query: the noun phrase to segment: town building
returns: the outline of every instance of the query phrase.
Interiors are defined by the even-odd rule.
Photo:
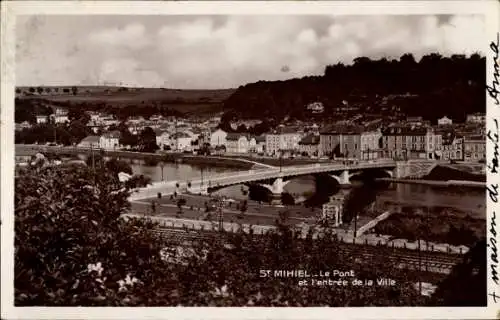
[[[301,133],[300,133],[294,128],[285,127],[281,126],[276,130],[274,130],[266,135],[266,143],[265,147],[267,155],[276,156],[280,156],[286,153],[291,153],[298,152],[299,148],[299,143],[302,137]]]
[[[463,138],[453,134],[443,139],[442,151],[442,155],[441,160],[449,160],[462,161],[464,156],[463,145]]]
[[[37,115],[36,118],[36,123],[39,124],[43,124],[48,122],[48,116],[46,115]]]
[[[321,217],[323,221],[328,223],[331,227],[336,227],[340,226],[343,222],[342,223],[343,215],[343,206],[346,196],[346,192],[341,190],[338,194],[332,195],[327,203],[323,204],[322,209],[322,217]]]
[[[231,153],[247,153],[249,150],[249,141],[246,135],[235,133],[229,133],[226,138],[226,152]]]
[[[56,108],[54,114],[52,115],[53,117],[54,123],[64,123],[69,122],[68,113],[66,109],[60,108]]]
[[[449,118],[445,116],[437,120],[438,126],[445,126],[452,125],[453,121]]]
[[[484,113],[473,113],[475,114],[471,114],[467,115],[466,120],[467,123],[471,123],[486,124],[486,114]]]
[[[484,161],[486,157],[486,137],[481,135],[472,135],[468,136],[465,136],[463,141],[464,149],[464,161]]]
[[[114,150],[119,149],[120,145],[119,141],[121,135],[119,131],[115,130],[115,131],[108,132],[103,134],[100,138],[100,148],[102,148],[108,150]]]
[[[183,132],[179,132],[172,134],[170,138],[170,145],[172,150],[179,151],[191,151],[192,149],[192,142],[193,140],[191,136]]]
[[[381,157],[381,152],[380,143],[381,133],[379,130],[367,129],[361,126],[355,125],[336,125],[323,129],[320,133],[319,154],[320,156],[353,158],[366,160],[367,159],[375,159]]]
[[[211,134],[210,143],[210,144],[212,147],[221,146],[225,146],[226,144],[226,138],[228,134],[228,133],[221,129],[219,129],[215,131]]]
[[[159,129],[155,130],[156,139],[156,143],[160,149],[165,150],[166,146],[170,147],[171,143],[170,137],[170,133],[164,130],[160,130]]]
[[[391,126],[382,131],[382,142],[385,156],[396,159],[435,159],[436,139],[440,139],[435,137],[432,128],[419,126]]]
[[[418,126],[423,125],[424,119],[423,121],[423,117],[419,116],[408,116],[406,119],[406,124],[410,125],[414,125]]]
[[[88,136],[80,141],[80,143],[76,146],[83,148],[93,148],[97,149],[100,148],[100,143],[101,141],[100,136],[94,135],[90,136]]]
[[[260,136],[255,136],[250,139],[249,144],[249,152],[262,154],[263,153],[265,152],[266,139],[265,135],[258,135]]]
[[[211,140],[211,132],[209,128],[208,128],[202,127],[204,128],[200,128],[198,134],[198,142],[200,146],[202,146],[206,144],[210,144]]]
[[[322,103],[320,102],[314,102],[309,104],[308,104],[306,108],[308,110],[312,113],[315,114],[320,114],[324,112],[324,107]]]
[[[25,121],[21,123],[16,123],[15,126],[15,130],[18,131],[22,131],[20,130],[31,128],[31,124],[27,121]]]
[[[318,134],[310,134],[306,136],[299,142],[299,151],[301,155],[306,156],[312,157],[316,157],[319,155],[319,151],[320,137]]]

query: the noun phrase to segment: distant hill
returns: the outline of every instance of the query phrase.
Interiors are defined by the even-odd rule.
[[[285,117],[300,119],[314,117],[322,120],[329,119],[338,119],[339,112],[346,110],[354,115],[358,114],[392,115],[397,112],[411,116],[422,116],[424,119],[434,121],[445,114],[457,121],[465,120],[466,114],[476,112],[485,112],[485,81],[486,67],[485,58],[477,54],[467,57],[463,55],[454,55],[448,58],[435,53],[424,56],[418,63],[411,54],[405,54],[398,60],[379,59],[375,60],[365,57],[356,58],[352,65],[339,64],[326,66],[324,76],[313,76],[283,81],[260,81],[239,87],[224,103],[224,121],[234,118],[274,118],[281,119]],[[314,115],[306,106],[317,101],[324,106],[324,112]]]
[[[167,110],[184,115],[215,113],[222,111],[223,102],[236,90],[232,89],[208,90],[189,90],[154,88],[138,88],[95,86],[69,86],[65,87],[16,87],[16,111],[18,106],[24,108],[30,105],[35,106],[46,104],[51,104],[70,108],[78,108],[86,110],[96,110],[107,111],[116,113],[121,109],[133,109],[137,111],[137,115],[141,115],[142,111],[148,113],[157,111]],[[16,117],[16,122],[22,121]]]

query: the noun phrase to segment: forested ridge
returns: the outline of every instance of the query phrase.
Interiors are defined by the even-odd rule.
[[[325,108],[322,118],[333,116],[336,108],[345,105],[355,107],[359,113],[390,113],[397,109],[409,116],[418,115],[432,121],[445,115],[457,121],[463,121],[468,113],[485,112],[485,79],[486,67],[485,58],[478,54],[468,56],[462,55],[442,56],[436,53],[423,56],[418,62],[412,54],[405,54],[398,60],[381,59],[375,60],[365,57],[357,57],[350,66],[340,63],[326,66],[324,76],[310,76],[282,81],[261,81],[240,86],[224,103],[225,119],[236,118],[260,118],[264,117],[280,119],[287,116],[299,119],[303,119],[309,116],[305,107],[311,102],[321,102]]]

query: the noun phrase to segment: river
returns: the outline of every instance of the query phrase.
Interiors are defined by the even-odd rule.
[[[481,189],[460,187],[438,187],[425,185],[393,183],[389,184],[385,183],[377,186],[377,192],[376,205],[384,207],[385,203],[390,202],[398,204],[402,206],[417,207],[443,207],[463,212],[473,217],[485,219],[485,191]],[[166,164],[163,168],[163,176],[165,180],[182,180],[199,179],[202,175],[202,171],[200,167],[186,164]],[[296,198],[306,195],[314,193],[316,188],[314,177],[310,176],[304,176],[293,180],[285,186],[285,190]],[[151,177],[153,181],[161,181],[162,173],[162,168],[159,166],[146,166],[142,160],[133,160],[131,164],[134,174],[142,174]],[[225,188],[216,192],[217,193],[235,199],[244,199],[248,196],[242,194],[241,186],[238,185]],[[206,177],[213,174],[238,171],[239,169],[218,167],[204,167],[202,176]]]

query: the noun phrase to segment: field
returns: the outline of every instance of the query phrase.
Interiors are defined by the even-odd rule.
[[[208,90],[189,90],[154,88],[93,87],[76,87],[76,94],[73,94],[70,87],[43,87],[42,93],[31,93],[30,88],[24,87],[17,87],[18,97],[22,99],[41,99],[73,105],[84,104],[95,104],[106,103],[107,105],[122,106],[133,105],[138,107],[155,104],[163,107],[167,107],[181,112],[187,114],[205,112],[216,112],[221,111],[223,102],[236,90],[232,89]]]

